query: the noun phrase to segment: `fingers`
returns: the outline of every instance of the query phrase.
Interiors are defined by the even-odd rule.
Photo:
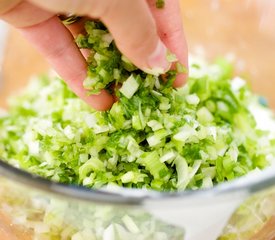
[[[87,69],[86,62],[75,43],[71,34],[56,16],[52,17],[51,14],[45,11],[41,10],[27,2],[21,2],[18,6],[1,16],[6,20],[18,27],[19,31],[42,53],[59,74],[67,83],[72,90],[81,98],[96,109],[101,110],[109,109],[113,103],[113,97],[105,91],[102,91],[99,95],[93,96],[88,96],[82,85],[83,81],[86,77]],[[33,12],[34,18],[30,17],[30,8]],[[20,13],[20,17],[17,21],[15,16]],[[39,14],[35,14],[36,10]],[[38,23],[40,19],[41,23]]]
[[[167,0],[164,10],[157,10],[155,7],[155,0],[148,0],[149,6],[145,0],[137,0],[133,1],[127,0],[49,0],[45,1],[37,0],[31,0],[22,2],[2,16],[2,18],[21,29],[21,31],[46,57],[59,74],[66,80],[68,84],[75,93],[87,102],[97,109],[104,110],[110,107],[113,102],[113,97],[103,90],[99,95],[88,97],[85,92],[82,86],[82,82],[86,75],[86,65],[85,60],[76,46],[70,33],[56,17],[52,17],[51,13],[40,9],[29,2],[32,2],[55,12],[72,12],[98,18],[106,24],[113,36],[119,49],[137,66],[147,72],[158,74],[163,73],[168,70],[170,66],[166,59],[167,49],[165,45],[173,52],[177,55],[179,60],[187,67],[187,54],[186,45],[182,28],[179,8],[179,4],[177,0]],[[176,79],[175,86],[182,85],[186,76],[182,75]],[[20,21],[18,21],[18,15],[20,15]],[[156,25],[154,18],[158,21]]]
[[[0,17],[5,21],[16,27],[24,27],[34,25],[44,21],[52,17],[54,14],[44,10],[36,6],[24,1],[20,1],[15,7],[15,5],[11,8],[1,14]]]
[[[145,1],[141,0],[130,1],[128,0],[114,0],[118,3],[112,5],[115,9],[110,9],[102,16],[102,20],[107,25],[115,40],[118,47],[124,55],[125,55],[138,67],[147,72],[151,73],[151,70],[161,73],[162,73],[168,70],[170,66],[166,59],[167,50],[164,44],[161,42],[157,33],[156,25],[151,13]]]
[[[76,45],[72,36],[68,30],[62,24],[57,17],[54,17],[38,25],[26,28],[21,28],[20,30],[25,36],[46,58],[59,74],[67,83],[70,88],[81,98],[97,110],[106,110],[110,108],[114,101],[112,96],[105,91],[103,91],[98,95],[88,96],[85,89],[83,87],[83,81],[86,77],[87,69],[86,62]]]
[[[133,1],[127,0],[69,0],[46,0],[48,1],[30,0],[33,2],[49,9],[57,11],[73,12],[79,14],[88,15],[91,17],[98,18],[105,23],[112,34],[120,51],[125,55],[137,66],[147,72],[154,73],[162,73],[169,69],[170,66],[166,59],[167,49],[158,36],[156,25],[148,6],[145,0],[137,0]]]
[[[165,5],[163,9],[157,9],[155,5],[156,0],[147,0],[152,13],[156,21],[158,32],[161,39],[165,44],[170,51],[176,55],[178,59],[187,69],[188,65],[188,56],[187,45],[184,34],[182,24],[182,17],[181,17],[179,1],[177,0],[166,0]],[[174,84],[175,87],[179,87],[183,85],[187,77],[187,73],[185,74],[179,74]]]

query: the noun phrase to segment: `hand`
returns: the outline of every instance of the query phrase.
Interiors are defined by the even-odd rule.
[[[181,63],[187,67],[187,49],[183,31],[179,4],[178,0],[166,0],[164,9],[157,9],[155,5],[156,0],[62,0],[31,0],[27,1],[23,0],[0,0],[0,17],[20,30],[25,37],[42,53],[57,72],[67,83],[72,90],[81,98],[97,110],[105,110],[110,108],[114,102],[114,98],[108,92],[104,90],[98,95],[88,96],[82,85],[87,73],[87,67],[85,59],[80,51],[74,42],[73,36],[83,31],[83,23],[67,29],[55,14],[62,12],[88,16],[92,18],[97,18],[104,22],[113,36],[120,51],[125,55],[137,66],[145,71],[155,68],[162,68],[165,72],[170,67],[166,59],[166,54],[167,48],[176,55]],[[175,87],[183,85],[186,75],[180,73],[175,82]]]

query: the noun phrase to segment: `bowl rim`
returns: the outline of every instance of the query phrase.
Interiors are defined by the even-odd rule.
[[[9,180],[28,187],[32,187],[40,191],[46,192],[63,197],[68,197],[71,199],[96,202],[102,204],[119,204],[140,205],[148,200],[152,201],[171,200],[185,200],[188,198],[196,198],[205,199],[205,197],[216,197],[225,194],[232,194],[238,192],[242,192],[253,193],[275,185],[275,166],[271,166],[261,171],[247,174],[247,175],[231,181],[221,183],[207,189],[189,190],[170,192],[161,192],[153,190],[141,189],[133,189],[120,187],[113,189],[103,188],[97,189],[93,189],[78,185],[60,183],[52,181],[30,173],[24,170],[15,167],[0,159],[0,176],[5,177]]]

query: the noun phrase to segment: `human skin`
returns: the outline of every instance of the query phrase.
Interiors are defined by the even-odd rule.
[[[27,1],[23,0],[0,0],[0,18],[17,28],[44,56],[61,77],[65,80],[70,88],[82,99],[94,108],[98,110],[106,110],[110,108],[116,99],[106,91],[104,89],[97,95],[88,96],[82,84],[87,74],[87,67],[85,59],[82,53],[75,44],[73,35],[83,31],[83,25],[79,24],[75,27],[66,28],[57,16],[58,13],[68,13],[72,12],[78,15],[99,19],[106,25],[113,36],[117,46],[122,53],[126,56],[138,67],[147,72],[160,68],[163,73],[171,67],[166,59],[167,49],[174,53],[182,64],[187,67],[187,48],[182,25],[182,19],[180,13],[179,0],[166,0],[164,9],[157,9],[155,5],[155,0],[69,0],[31,0]],[[179,74],[174,84],[175,87],[183,86],[187,74]]]

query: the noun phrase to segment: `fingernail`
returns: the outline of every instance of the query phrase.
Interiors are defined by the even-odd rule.
[[[171,65],[172,64],[167,61],[167,49],[163,43],[159,40],[157,45],[154,51],[153,52],[149,57],[147,63],[149,67],[150,68],[146,68],[145,71],[151,74],[156,75],[162,74],[166,72],[170,67]]]

